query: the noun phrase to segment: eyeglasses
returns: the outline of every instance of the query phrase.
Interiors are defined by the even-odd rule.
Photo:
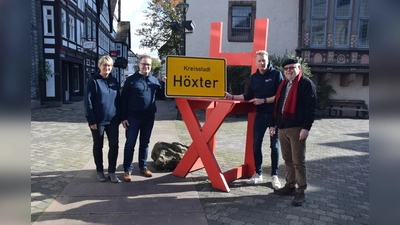
[[[290,66],[288,67],[284,67],[283,70],[286,71],[293,70],[297,67],[295,66]]]
[[[145,66],[151,66],[151,64],[143,63],[139,63]]]

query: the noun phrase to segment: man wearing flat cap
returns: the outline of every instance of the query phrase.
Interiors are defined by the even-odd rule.
[[[301,73],[301,66],[297,59],[286,59],[282,64],[285,79],[281,82],[276,94],[274,110],[274,123],[270,125],[269,131],[271,136],[275,134],[275,125],[278,130],[278,136],[281,146],[282,158],[284,159],[286,168],[286,183],[284,187],[273,191],[277,195],[296,195],[291,203],[295,206],[301,206],[305,200],[305,191],[307,186],[305,156],[306,150],[306,140],[316,115],[317,109],[317,103],[316,88],[312,81]]]

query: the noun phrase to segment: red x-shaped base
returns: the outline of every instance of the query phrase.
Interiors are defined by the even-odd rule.
[[[231,190],[227,184],[243,176],[252,176],[255,168],[254,163],[252,146],[253,142],[253,126],[255,115],[255,108],[253,104],[243,100],[225,100],[201,98],[175,98],[176,103],[192,139],[192,143],[182,159],[173,172],[173,175],[184,178],[190,172],[204,167],[213,187],[228,192]],[[214,154],[216,137],[215,134],[225,119],[229,114],[242,114],[248,112],[248,118],[244,164],[222,173]],[[206,109],[206,118],[202,127],[194,111],[197,109]]]

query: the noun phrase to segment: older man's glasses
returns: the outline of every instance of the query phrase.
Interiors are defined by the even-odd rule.
[[[144,66],[151,66],[151,64],[145,63],[139,63],[142,64]]]
[[[283,70],[286,71],[294,70],[296,67],[297,66],[287,66],[289,67],[284,67]]]

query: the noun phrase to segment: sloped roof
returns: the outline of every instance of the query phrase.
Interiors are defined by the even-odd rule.
[[[116,7],[116,5],[118,1],[119,0],[110,0],[110,7],[111,15],[113,15]]]
[[[127,43],[130,48],[131,43],[130,42],[130,21],[120,21],[122,22],[118,22],[117,31],[116,40],[119,42],[123,42]]]

